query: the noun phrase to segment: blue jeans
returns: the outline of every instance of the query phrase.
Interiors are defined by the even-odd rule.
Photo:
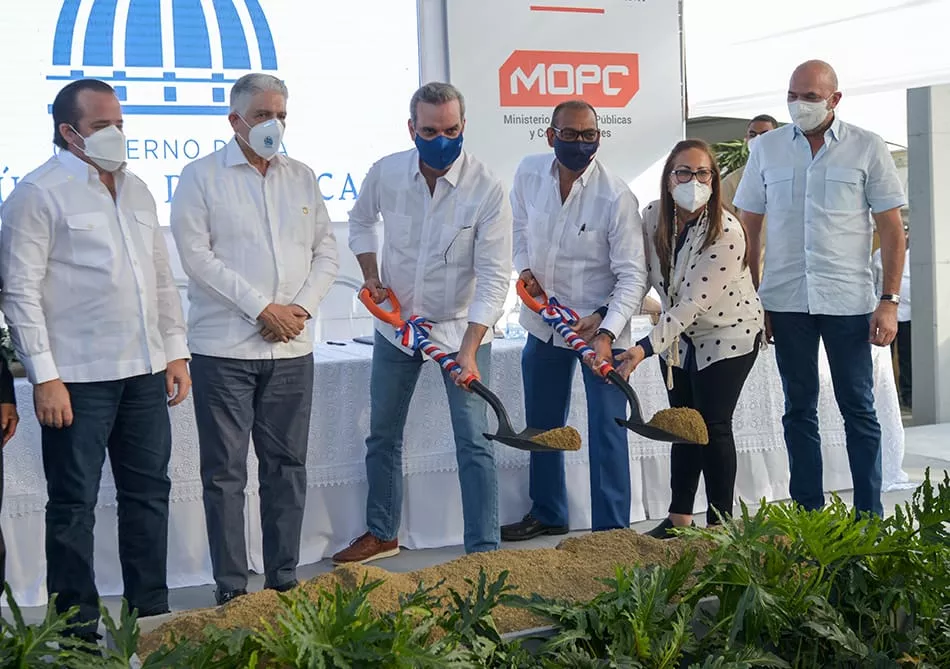
[[[403,436],[412,395],[424,362],[420,353],[406,355],[377,332],[375,336],[371,374],[370,399],[370,434],[366,441],[367,450],[366,463],[369,488],[366,515],[367,528],[378,539],[389,541],[398,537],[403,499],[403,480],[402,457]],[[483,435],[489,428],[486,403],[476,395],[456,386],[447,373],[443,374],[456,446],[464,523],[464,546],[467,553],[495,550],[499,546],[498,491],[493,445]],[[476,363],[484,380],[490,377],[490,344],[479,346],[476,355]]]
[[[614,419],[627,416],[628,408],[626,397],[619,389],[604,380],[583,364],[583,376],[587,400],[589,460],[592,518],[592,531],[628,528],[631,503],[628,440],[625,428],[618,426]],[[560,348],[529,335],[521,358],[526,408],[526,420],[529,427],[546,430],[565,426],[569,413],[572,382],[579,355],[571,349]],[[544,525],[569,525],[568,506],[563,452],[547,453],[532,452],[530,458],[530,476],[529,493],[533,503],[530,514]]]
[[[70,428],[42,427],[42,453],[49,500],[46,507],[47,591],[57,594],[56,607],[59,613],[78,605],[76,634],[95,631],[99,613],[93,556],[95,512],[104,461],[108,450],[116,488],[119,552],[126,601],[143,616],[168,611],[166,568],[170,481],[167,471],[171,450],[171,436],[164,373],[104,382],[67,384],[74,418]]]
[[[823,341],[831,372],[835,397],[845,425],[846,443],[854,489],[854,506],[857,511],[883,515],[881,496],[882,475],[881,432],[874,405],[873,384],[873,364],[869,339],[870,315],[844,316],[829,316],[794,313],[769,312],[775,344],[777,362],[782,379],[785,398],[784,431],[791,472],[790,492],[793,499],[807,509],[820,509],[824,504],[821,446],[817,411],[819,390],[818,355],[819,339]]]

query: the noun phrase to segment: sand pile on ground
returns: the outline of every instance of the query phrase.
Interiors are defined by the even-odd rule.
[[[373,566],[346,566],[319,576],[301,585],[302,590],[315,596],[319,589],[332,591],[337,584],[354,589],[363,581],[385,580],[382,585],[369,594],[369,600],[375,610],[382,612],[398,609],[398,595],[412,593],[420,582],[431,585],[445,579],[439,595],[451,588],[465,595],[470,589],[464,579],[477,580],[480,570],[484,569],[492,582],[503,571],[509,571],[508,583],[517,587],[516,594],[526,597],[536,594],[546,597],[582,602],[590,600],[606,588],[596,579],[613,577],[616,565],[671,565],[689,548],[698,552],[697,567],[705,562],[711,546],[703,542],[674,539],[660,541],[630,530],[617,530],[590,534],[565,540],[555,549],[507,550],[467,555],[450,562],[407,573],[395,573]],[[278,595],[272,591],[263,591],[239,598],[220,608],[198,610],[181,615],[150,633],[142,636],[139,655],[147,655],[175,635],[181,638],[198,638],[206,627],[260,629],[262,620],[274,621],[280,605]],[[518,631],[542,625],[546,622],[520,609],[500,606],[493,615],[500,632]]]

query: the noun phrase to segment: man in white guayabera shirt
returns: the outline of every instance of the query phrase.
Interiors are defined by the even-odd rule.
[[[168,405],[180,404],[190,389],[184,319],[154,201],[144,182],[126,169],[126,144],[121,106],[112,87],[102,81],[88,79],[71,82],[58,93],[52,106],[56,154],[22,180],[0,210],[2,229],[0,247],[3,311],[10,326],[14,345],[33,385],[37,419],[42,427],[43,461],[49,499],[46,509],[47,588],[60,612],[78,606],[77,626],[69,632],[93,641],[100,609],[94,567],[94,523],[102,468],[108,451],[117,492],[119,553],[126,600],[142,617],[168,612],[166,566],[170,480],[166,472],[172,448]]]
[[[189,277],[189,343],[195,355],[192,364],[205,512],[218,604],[245,594],[248,576],[244,515],[247,453],[252,433],[259,466],[265,588],[284,591],[295,586],[306,491],[306,460],[313,389],[313,317],[339,271],[336,247],[329,217],[313,171],[304,164],[279,153],[285,125],[288,90],[282,82],[271,75],[251,74],[241,77],[231,89],[229,121],[235,136],[221,149],[188,165],[183,171],[171,206],[171,224],[184,269]]]
[[[734,201],[748,234],[748,261],[754,281],[758,276],[762,219],[767,213],[769,229],[764,272],[758,292],[766,312],[766,337],[774,336],[776,356],[785,394],[784,431],[791,469],[790,492],[793,499],[808,510],[824,506],[821,449],[817,408],[819,390],[818,345],[823,341],[834,383],[835,396],[845,424],[846,442],[854,488],[854,508],[881,516],[881,430],[874,407],[871,345],[886,346],[895,338],[905,243],[900,210],[906,201],[894,162],[880,136],[839,120],[836,110],[841,98],[835,71],[823,61],[809,61],[796,68],[789,83],[788,106],[793,123],[760,136],[752,150]],[[875,295],[871,266],[872,218],[880,235],[883,263],[883,293]]]
[[[628,187],[596,157],[601,138],[595,109],[583,100],[567,100],[553,110],[546,140],[554,152],[527,156],[517,168],[511,193],[514,236],[514,265],[531,293],[545,293],[582,316],[575,329],[596,349],[598,359],[610,359],[630,344],[629,320],[638,311],[646,291],[647,271],[638,201]],[[622,392],[585,365],[583,375],[587,401],[590,466],[591,529],[598,530],[625,528],[630,524],[631,493],[627,431],[615,423],[616,416],[626,416],[627,402]],[[523,307],[520,321],[529,333],[522,358],[527,425],[533,428],[550,429],[565,426],[578,354],[535,313]],[[504,526],[500,531],[505,541],[526,540],[544,534],[564,534],[569,530],[568,497],[563,453],[532,453],[530,468],[531,508],[521,521]]]
[[[358,258],[367,287],[378,304],[386,299],[385,287],[391,289],[401,303],[403,320],[419,314],[434,323],[430,338],[446,352],[454,352],[463,372],[454,378],[444,375],[458,458],[464,526],[464,543],[466,552],[494,550],[499,544],[497,485],[493,446],[482,434],[489,428],[485,402],[459,385],[471,375],[489,377],[491,329],[501,315],[510,280],[511,215],[504,188],[476,158],[461,149],[466,111],[462,94],[450,84],[430,83],[417,90],[410,102],[409,132],[417,148],[383,157],[370,169],[350,218],[350,247]],[[336,563],[361,563],[399,553],[398,534],[403,499],[402,440],[411,398],[424,359],[400,343],[389,324],[377,323],[370,386],[370,425],[366,461],[369,488],[366,515],[367,532],[333,557]],[[380,262],[377,228],[381,216],[384,233]]]

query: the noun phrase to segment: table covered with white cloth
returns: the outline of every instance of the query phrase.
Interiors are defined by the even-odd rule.
[[[315,382],[308,457],[308,493],[301,550],[301,564],[312,563],[327,557],[364,531],[365,493],[364,440],[369,428],[369,384],[372,347],[349,342],[344,346],[320,344],[316,347]],[[426,364],[412,401],[404,448],[405,495],[399,539],[404,547],[415,549],[461,544],[463,528],[455,452],[444,389],[435,363]],[[8,550],[6,576],[20,605],[33,606],[45,603],[44,505],[46,501],[39,428],[33,412],[30,385],[21,379],[16,384],[22,423],[16,436],[5,448],[5,495],[0,519]],[[761,353],[745,386],[734,420],[738,457],[737,496],[748,501],[787,499],[789,472],[782,431],[783,392],[771,348]],[[173,438],[168,566],[168,583],[171,588],[212,583],[200,484],[198,442],[191,399],[171,410]],[[669,501],[670,445],[651,441],[629,432],[632,492],[631,521],[664,517]],[[889,351],[874,348],[876,406],[883,430],[883,465],[885,489],[906,484],[908,478],[901,468],[904,438]],[[104,469],[96,515],[95,558],[97,582],[102,595],[121,594],[121,572],[118,559],[115,489],[108,461]],[[822,352],[820,407],[825,489],[851,489],[842,420],[833,399],[829,368]],[[579,370],[574,384],[570,420],[583,434],[585,447],[566,456],[571,528],[584,529],[590,527],[590,512],[585,402]],[[493,342],[491,373],[485,379],[505,403],[517,428],[524,425],[520,356],[523,340],[506,339]],[[518,520],[528,509],[528,453],[496,444],[502,524]],[[246,518],[249,564],[254,571],[263,572],[256,457],[249,455],[248,504]],[[655,359],[640,366],[631,379],[647,416],[668,405],[664,383]],[[706,508],[702,486],[695,509]]]

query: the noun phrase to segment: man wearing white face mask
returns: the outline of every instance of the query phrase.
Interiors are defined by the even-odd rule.
[[[793,71],[788,90],[789,112],[794,123],[761,136],[752,152],[735,199],[748,234],[748,264],[757,278],[762,220],[767,213],[770,227],[765,269],[759,292],[766,311],[766,335],[774,337],[777,363],[783,379],[786,409],[783,421],[791,471],[790,492],[793,499],[808,510],[824,506],[818,408],[818,344],[823,341],[834,382],[835,395],[845,423],[847,448],[854,486],[854,506],[858,511],[881,515],[881,430],[874,408],[871,344],[887,347],[896,335],[905,242],[900,209],[906,202],[896,167],[881,137],[840,120],[835,111],[841,98],[834,69],[822,61],[807,61]],[[875,294],[871,265],[872,217],[880,235],[883,265],[883,293]]]
[[[305,164],[280,154],[286,116],[287,87],[272,75],[250,74],[240,78],[231,89],[229,121],[235,137],[219,151],[191,163],[183,171],[171,205],[171,224],[184,269],[189,277],[189,343],[195,355],[192,364],[205,513],[218,605],[246,593],[248,570],[244,525],[247,451],[251,434],[260,464],[260,496],[266,588],[284,591],[295,586],[306,491],[306,464],[313,386],[313,317],[339,271],[336,244],[326,208],[313,171]]]
[[[77,635],[94,640],[99,611],[93,559],[93,529],[102,467],[108,451],[117,491],[119,550],[126,599],[143,617],[168,612],[166,569],[171,432],[167,406],[181,403],[190,387],[183,316],[153,198],[144,183],[125,169],[126,151],[121,106],[111,86],[98,80],[80,80],[63,87],[53,102],[54,142],[61,151],[23,179],[1,208],[0,271],[3,283],[3,308],[19,356],[34,387],[34,403],[42,431],[42,452],[49,499],[46,509],[47,588],[60,612],[78,605]]]

